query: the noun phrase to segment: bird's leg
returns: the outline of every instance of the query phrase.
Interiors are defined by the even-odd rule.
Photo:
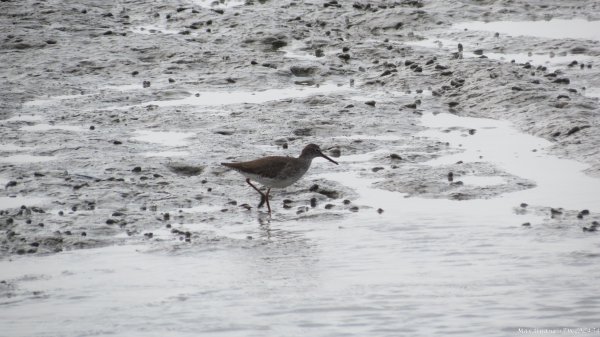
[[[265,194],[262,192],[255,186],[251,183],[249,178],[247,178],[246,181],[247,183],[261,195],[261,200],[258,206],[256,207],[260,208],[264,205],[266,198]],[[268,202],[267,200],[267,204],[268,206]]]
[[[269,202],[269,193],[271,188],[268,188],[266,193],[265,198],[268,209],[269,214],[271,214],[271,210]]]

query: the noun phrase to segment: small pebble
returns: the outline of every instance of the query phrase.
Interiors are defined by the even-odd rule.
[[[522,226],[529,227],[532,225],[528,222],[525,223],[523,223]]]
[[[527,203],[521,203],[520,206],[521,208],[525,208],[529,206],[528,205]]]
[[[310,199],[310,204],[312,208],[316,207],[317,203],[317,199],[313,197],[313,198]]]
[[[385,211],[381,208],[378,208],[377,211],[380,215],[381,214]]]

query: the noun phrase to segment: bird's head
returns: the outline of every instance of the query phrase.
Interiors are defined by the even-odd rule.
[[[322,157],[337,165],[338,163],[326,155],[322,153],[322,152],[318,145],[314,144],[308,144],[302,151],[300,158],[313,159],[317,157]]]

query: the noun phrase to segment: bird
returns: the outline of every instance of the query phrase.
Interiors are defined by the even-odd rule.
[[[301,178],[308,170],[313,159],[318,157],[322,157],[337,165],[339,163],[325,155],[317,144],[308,144],[302,151],[298,158],[287,156],[269,156],[250,161],[243,162],[221,163],[221,165],[232,169],[242,174],[246,179],[246,183],[254,189],[262,196],[258,208],[262,207],[266,201],[269,214],[271,214],[271,208],[269,202],[269,195],[271,188],[284,188],[293,184]],[[268,188],[265,194],[250,181],[253,180]]]

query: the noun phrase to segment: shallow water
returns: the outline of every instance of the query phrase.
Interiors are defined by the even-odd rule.
[[[32,206],[36,206],[46,204],[49,200],[48,198],[21,196],[16,195],[12,197],[0,197],[0,207],[4,209],[11,208],[21,207],[23,205]],[[4,186],[8,181],[0,177],[0,186],[4,187]]]
[[[600,88],[592,87],[588,88],[587,88],[584,93],[586,96],[600,98]]]
[[[512,174],[536,182],[536,188],[514,193],[509,196],[517,203],[519,198],[524,201],[534,201],[540,205],[559,205],[572,209],[589,208],[600,212],[600,198],[596,191],[600,190],[600,179],[593,178],[583,173],[588,165],[569,160],[557,158],[546,153],[542,149],[551,145],[549,141],[519,132],[510,126],[510,122],[479,118],[459,117],[451,114],[443,113],[438,115],[426,114],[423,119],[425,125],[433,128],[421,134],[431,136],[464,150],[463,152],[435,159],[429,162],[430,165],[450,164],[458,161],[469,162],[486,161],[494,164]],[[466,129],[475,129],[475,134],[467,136],[466,132],[457,131],[447,132],[440,132],[440,130],[455,126],[460,126]]]
[[[183,99],[163,100],[152,101],[143,103],[135,106],[156,105],[160,107],[181,106],[185,105],[208,106],[214,106],[235,104],[250,103],[257,104],[266,102],[286,99],[307,97],[315,95],[324,95],[351,90],[348,86],[339,85],[332,83],[327,83],[319,86],[298,86],[289,88],[277,89],[271,89],[260,91],[216,91],[196,92]],[[133,106],[121,107],[121,109],[130,108]]]
[[[195,136],[195,134],[190,132],[183,132],[161,131],[139,130],[133,133],[137,135],[132,138],[134,140],[153,143],[159,144],[165,146],[169,146],[173,147],[184,146],[188,144],[191,137]]]
[[[38,98],[34,100],[28,101],[23,104],[24,106],[41,107],[39,106],[55,105],[59,104],[64,100],[70,100],[85,97],[90,95],[84,94],[76,94],[74,95],[63,95],[43,97]]]
[[[52,130],[60,130],[74,132],[81,132],[86,131],[86,128],[76,125],[51,124],[45,124],[42,123],[38,124],[24,126],[20,129],[24,131],[44,132]]]
[[[477,30],[510,35],[515,36],[521,35],[555,39],[565,38],[580,39],[588,39],[600,41],[600,21],[590,21],[583,19],[571,19],[567,20],[561,19],[554,19],[546,21],[507,21],[485,22],[478,21],[472,22],[464,22],[453,25],[453,28],[458,29]]]
[[[232,7],[244,5],[246,2],[246,0],[192,0],[193,3],[203,7],[210,8],[230,8]]]
[[[448,30],[425,32],[426,40],[406,42],[407,45],[430,48],[438,48],[449,51],[456,52],[459,41],[464,47],[463,57],[480,58],[480,54],[474,54],[473,51],[480,49],[483,42],[488,43],[488,47],[493,34],[497,33],[501,34],[499,38],[523,36],[552,39],[587,39],[600,41],[600,21],[589,21],[582,19],[572,19],[568,20],[555,19],[547,21],[505,21],[483,22],[479,21],[458,23],[454,25]],[[577,67],[581,64],[593,64],[598,58],[584,54],[571,54],[566,51],[556,52],[539,52],[528,50],[524,52],[495,52],[483,48],[484,55],[488,58],[505,62],[530,63],[536,66],[542,65],[547,67],[549,72],[558,69],[567,69],[574,60],[578,62]],[[487,41],[480,35],[474,36],[470,31],[491,32]],[[509,45],[495,44],[496,47],[518,47]]]
[[[55,156],[42,156],[27,154],[15,154],[12,155],[0,157],[0,162],[7,163],[15,163],[20,164],[38,162],[43,162],[55,160],[58,158]]]
[[[528,63],[535,65],[542,65],[547,67],[550,72],[558,68],[565,68],[574,61],[584,63],[593,61],[597,59],[591,56],[578,54],[576,55],[567,53],[559,55],[548,53],[501,53],[491,52],[484,50],[484,55],[488,58],[505,62]],[[424,40],[407,42],[408,45],[430,48],[439,48],[445,50],[455,52],[460,41],[464,48],[463,57],[476,58],[481,56],[471,52],[480,48],[477,42],[469,42],[463,39],[457,40],[438,38],[429,38]]]
[[[584,233],[576,219],[569,225],[547,225],[543,220],[548,216],[516,209],[520,202],[571,207],[589,206],[592,211],[600,210],[599,180],[581,174],[586,165],[553,157],[544,152],[547,141],[517,132],[509,123],[487,119],[465,118],[447,114],[424,114],[422,124],[430,128],[417,136],[449,142],[451,147],[465,151],[432,160],[427,165],[440,165],[460,161],[487,161],[521,177],[535,181],[538,187],[490,199],[463,201],[439,199],[406,198],[403,194],[372,188],[374,180],[359,176],[374,155],[397,149],[388,148],[365,154],[339,157],[343,171],[310,176],[334,180],[357,191],[360,210],[337,220],[324,221],[311,217],[328,213],[320,206],[298,217],[294,211],[278,209],[271,219],[263,213],[249,212],[223,224],[187,223],[173,224],[175,228],[203,233],[217,241],[192,238],[193,245],[181,243],[165,229],[155,231],[157,240],[151,243],[74,251],[39,257],[15,257],[0,262],[1,278],[17,285],[8,296],[0,298],[2,331],[10,336],[55,335],[97,335],[158,336],[168,334],[182,336],[263,336],[268,335],[355,336],[440,335],[448,334],[498,336],[515,335],[521,327],[596,327],[600,300],[596,290],[600,269],[597,236]],[[186,213],[218,211],[219,206],[201,205],[181,210]],[[495,177],[471,177],[478,184],[502,183]],[[380,135],[355,135],[349,139],[380,139]],[[530,221],[530,228],[520,225]]]

